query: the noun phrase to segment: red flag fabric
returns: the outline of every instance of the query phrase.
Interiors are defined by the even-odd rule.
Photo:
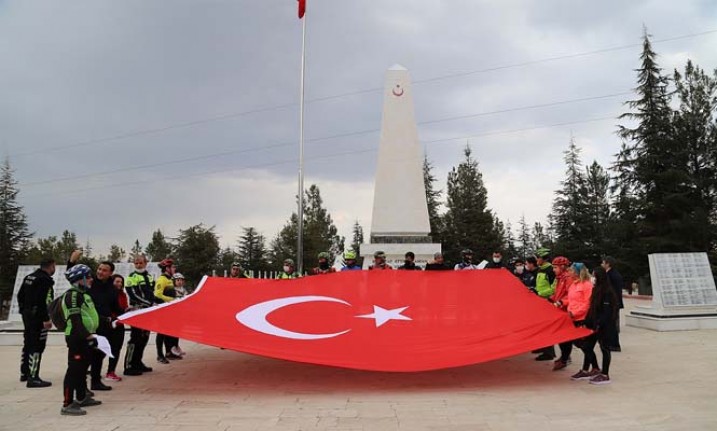
[[[306,0],[298,0],[299,5],[298,6],[298,16],[300,19],[303,18],[306,10]]]
[[[515,277],[505,270],[420,272],[416,271],[353,271],[288,280],[205,278],[195,293],[185,298],[149,309],[127,313],[119,319],[129,325],[201,343],[274,358],[364,370],[412,372],[468,365],[506,357],[588,335],[588,330],[575,327],[567,314],[527,290]]]

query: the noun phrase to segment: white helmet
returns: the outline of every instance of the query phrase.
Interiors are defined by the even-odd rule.
[[[182,273],[177,272],[173,275],[172,279],[174,280],[181,279],[185,279],[185,278]]]

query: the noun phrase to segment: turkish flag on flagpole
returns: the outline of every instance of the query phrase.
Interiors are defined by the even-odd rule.
[[[306,0],[298,0],[298,16],[300,19],[304,17],[306,9]]]
[[[205,278],[196,291],[185,298],[148,309],[128,313],[118,318],[128,325],[201,343],[269,357],[318,364],[366,370],[411,372],[463,366],[511,356],[589,335],[592,331],[575,327],[567,313],[557,309],[547,301],[529,292],[517,278],[505,270],[484,270],[480,271],[354,271],[289,280]]]

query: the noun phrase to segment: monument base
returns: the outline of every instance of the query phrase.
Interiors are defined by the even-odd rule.
[[[441,243],[408,243],[379,243],[363,244],[359,247],[363,258],[363,269],[366,269],[373,264],[373,256],[376,251],[383,251],[386,255],[386,260],[388,264],[395,268],[404,264],[405,254],[410,251],[415,254],[415,264],[423,268],[428,262],[433,260],[433,255],[437,252],[441,252]]]
[[[637,307],[637,309],[632,311],[626,315],[626,325],[660,332],[675,331],[681,331],[705,329],[717,329],[717,310],[713,308],[705,308],[701,310],[670,310],[648,307]]]

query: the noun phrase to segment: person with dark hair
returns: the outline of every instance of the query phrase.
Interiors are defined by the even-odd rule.
[[[374,261],[373,265],[369,266],[368,270],[392,270],[393,268],[387,264],[386,260],[386,256],[385,252],[381,251],[376,251],[374,254]]]
[[[158,303],[165,303],[170,302],[175,299],[176,295],[174,288],[173,276],[176,270],[173,259],[167,258],[158,263],[162,273],[155,282],[154,295]],[[155,342],[156,340],[157,362],[164,364],[168,364],[170,360],[183,359],[180,355],[172,353],[171,348],[173,345],[173,337],[157,332]]]
[[[554,283],[556,276],[550,261],[550,250],[546,248],[539,248],[535,253],[536,262],[538,266],[536,278],[536,291],[539,296],[548,300],[555,291]],[[556,355],[554,347],[552,345],[536,351],[542,354],[535,358],[538,361],[545,361],[554,360]]]
[[[27,388],[39,388],[51,386],[51,382],[42,380],[39,375],[42,356],[46,347],[48,330],[53,326],[48,311],[48,305],[54,300],[54,281],[52,277],[55,272],[55,260],[47,257],[41,260],[40,268],[25,277],[18,291],[17,300],[24,327],[23,336],[23,344],[21,360],[20,382],[26,382]]]
[[[114,271],[115,267],[113,263],[109,261],[102,261],[97,267],[91,288],[89,288],[88,293],[92,299],[93,303],[99,317],[99,325],[96,331],[97,335],[105,336],[109,341],[113,335],[111,324],[112,320],[112,315],[118,315],[122,314],[118,301],[118,293],[113,285],[113,281],[111,277]],[[91,390],[109,391],[113,388],[102,383],[102,374],[103,362],[105,355],[100,350],[94,349],[91,352]],[[72,253],[66,267],[70,269],[77,264],[82,255],[82,250],[76,250]]]
[[[154,295],[154,280],[152,275],[147,272],[147,259],[145,255],[141,254],[134,257],[134,263],[135,271],[129,274],[126,280],[126,291],[129,297],[130,306],[138,309],[149,308],[158,302]],[[124,374],[134,376],[140,375],[146,372],[151,372],[152,368],[145,365],[142,360],[144,351],[149,340],[150,332],[140,328],[132,327],[130,333],[130,338],[127,344],[124,365]]]
[[[402,270],[422,270],[421,267],[417,266],[415,263],[415,254],[410,251],[405,254],[405,256],[404,265],[402,265],[397,269]]]
[[[507,265],[503,261],[503,256],[501,251],[495,251],[492,253],[492,257],[491,261],[486,264],[485,269],[508,269]]]
[[[470,249],[463,249],[461,252],[462,261],[455,265],[454,270],[475,270],[479,269],[478,266],[473,264],[473,251]]]
[[[610,383],[609,370],[611,363],[611,347],[616,336],[615,317],[619,310],[617,297],[606,272],[603,268],[599,267],[594,270],[595,281],[591,296],[589,310],[585,322],[586,327],[595,331],[583,341],[581,348],[585,355],[582,371],[588,373],[588,366],[592,365],[593,370],[599,369],[597,365],[597,359],[593,349],[598,342],[602,353],[602,367],[599,373],[590,378],[590,384],[602,385]]]
[[[434,253],[434,258],[432,262],[427,263],[425,270],[428,271],[435,271],[452,270],[452,268],[445,264],[444,257],[441,252]]]
[[[116,367],[119,359],[122,346],[124,342],[125,332],[125,326],[117,321],[118,313],[112,312],[112,327],[111,336],[108,338],[114,358],[108,358],[108,367],[106,377],[108,380],[119,381],[123,379],[116,374]],[[123,313],[129,310],[128,297],[124,290],[125,280],[123,276],[119,274],[112,274],[112,280],[113,286],[117,291],[117,301],[119,310]]]
[[[251,278],[243,269],[240,263],[238,262],[233,262],[231,267],[230,269],[229,278]]]
[[[527,288],[532,292],[537,294],[536,287],[536,281],[538,270],[537,259],[533,256],[526,258],[525,264],[525,268],[521,275],[520,279]]]
[[[604,256],[601,266],[606,272],[616,296],[617,300],[618,310],[615,323],[616,331],[613,344],[608,347],[613,351],[621,353],[621,347],[619,339],[620,327],[620,316],[619,309],[623,309],[624,307],[622,295],[625,286],[623,277],[620,274],[615,267],[616,262],[614,258],[610,256]]]
[[[335,273],[336,269],[330,265],[329,258],[330,260],[330,256],[328,252],[320,252],[317,257],[318,259],[318,266],[311,270],[311,275],[322,275],[326,274]]]

